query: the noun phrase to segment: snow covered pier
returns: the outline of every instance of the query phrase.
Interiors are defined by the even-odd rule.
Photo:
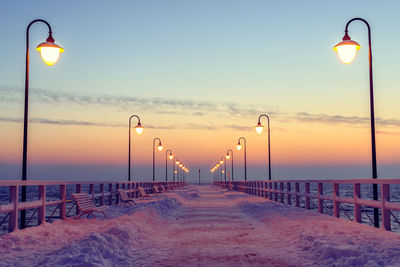
[[[56,220],[52,223],[43,223],[39,226],[17,231],[0,236],[0,266],[250,266],[398,266],[400,259],[400,234],[387,231],[275,202],[265,198],[213,186],[188,186],[155,196],[150,200],[141,200],[134,206],[124,207],[113,205],[106,212],[107,218],[75,220],[77,219]]]

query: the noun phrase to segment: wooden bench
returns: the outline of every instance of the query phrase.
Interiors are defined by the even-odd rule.
[[[121,206],[122,205],[124,206],[129,204],[130,205],[134,205],[136,204],[134,200],[131,198],[129,198],[125,190],[126,189],[117,189],[121,202]]]
[[[95,218],[97,217],[92,213],[97,212],[103,214],[104,217],[107,217],[103,211],[109,208],[107,207],[109,206],[103,206],[97,207],[95,206],[91,197],[88,193],[73,193],[71,195],[75,201],[78,208],[79,214],[79,218],[83,215],[87,215],[87,217],[92,216]]]
[[[141,197],[141,199],[150,199],[152,198],[151,195],[147,194],[143,188],[144,187],[138,187],[137,189],[139,190]]]

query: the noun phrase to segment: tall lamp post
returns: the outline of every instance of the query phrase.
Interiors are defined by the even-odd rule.
[[[244,137],[240,137],[238,140],[238,142],[237,146],[236,146],[238,150],[241,150],[242,146],[240,141],[243,140],[244,146],[244,168],[245,182],[247,179],[247,169],[246,154],[247,154],[246,151],[246,145],[247,147],[246,143],[247,143],[245,138]]]
[[[175,157],[174,160],[175,163],[174,168],[174,175],[173,179],[175,183],[175,175],[176,177],[176,181],[178,181],[179,175],[178,171],[177,171],[176,167],[180,164],[178,157]],[[175,166],[176,164],[177,166]]]
[[[45,42],[39,44],[35,49],[40,52],[42,58],[45,63],[50,66],[56,63],[64,49],[58,45],[54,43],[54,40],[52,36],[52,30],[50,24],[46,21],[42,19],[37,19],[30,22],[27,27],[26,32],[26,51],[25,86],[24,113],[24,123],[23,142],[22,177],[23,181],[27,180],[27,151],[28,127],[28,123],[29,115],[28,117],[29,89],[29,32],[30,28],[33,24],[37,22],[41,22],[47,25],[49,31],[49,35]],[[26,210],[21,210],[21,228],[25,228],[26,214]],[[22,186],[21,201],[24,202],[26,201],[26,186]]]
[[[345,34],[341,42],[334,46],[333,50],[336,51],[339,58],[343,63],[347,64],[351,63],[354,59],[358,50],[360,49],[360,45],[356,42],[352,40],[348,34],[348,28],[351,22],[356,21],[360,21],[364,22],[367,27],[368,31],[369,55],[369,76],[370,98],[370,114],[371,136],[372,162],[372,178],[377,180],[377,166],[376,153],[375,130],[374,100],[373,87],[373,75],[372,60],[371,37],[371,33],[370,26],[367,21],[361,18],[353,18],[346,23],[345,30]],[[374,208],[374,226],[379,228],[379,213],[378,208]],[[377,184],[373,184],[373,199],[378,201],[378,189]]]
[[[128,181],[131,181],[131,121],[133,117],[137,118],[138,122],[137,126],[135,126],[135,130],[138,135],[142,134],[144,128],[143,127],[141,124],[139,116],[135,115],[131,115],[129,119],[129,134],[128,157]]]
[[[224,165],[224,170],[222,171],[224,174],[224,182],[226,182],[226,165],[224,161],[224,156],[221,156],[220,163],[222,165]]]
[[[234,169],[233,164],[234,166],[233,152],[230,148],[228,151],[227,149],[226,159],[230,159],[231,157],[231,171],[232,181],[234,181]]]
[[[261,123],[261,119],[262,117],[266,117],[268,122],[268,156],[269,174],[269,180],[271,180],[271,161],[270,144],[270,119],[268,115],[264,114],[263,114],[259,116],[257,126],[255,126],[255,129],[258,134],[261,134],[263,130],[264,127]]]
[[[152,180],[155,181],[155,141],[158,140],[159,142],[158,146],[157,144],[157,149],[160,151],[162,151],[163,147],[160,139],[158,138],[154,138],[153,141],[153,175]]]
[[[173,155],[171,150],[167,149],[169,150],[166,150],[165,162],[165,166],[166,170],[165,169],[166,174],[165,172],[166,176],[166,182],[168,182],[168,165],[167,167],[168,159],[167,161],[168,157],[171,161],[173,159]]]

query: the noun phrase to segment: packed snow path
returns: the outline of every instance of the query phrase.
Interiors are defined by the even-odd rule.
[[[188,186],[183,189],[161,195],[150,201],[139,201],[138,205],[130,207],[122,207],[114,206],[107,210],[107,219],[62,220],[0,236],[0,266],[400,266],[400,235],[347,221],[269,201],[265,199],[232,191],[223,190],[213,186]]]

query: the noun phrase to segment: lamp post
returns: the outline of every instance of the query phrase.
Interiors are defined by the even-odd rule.
[[[271,180],[271,161],[270,144],[270,119],[268,115],[264,114],[263,114],[259,116],[257,126],[255,126],[255,129],[258,134],[261,134],[263,130],[264,126],[261,123],[261,117],[266,117],[268,122],[268,156],[269,174],[269,180]]]
[[[369,66],[370,108],[371,139],[372,159],[372,178],[377,180],[377,166],[376,153],[375,130],[374,100],[373,87],[372,48],[371,47],[371,33],[370,26],[367,21],[361,18],[353,18],[346,23],[345,30],[345,34],[341,42],[334,46],[333,50],[337,52],[339,58],[343,63],[348,64],[352,62],[355,57],[357,52],[360,48],[360,45],[356,42],[352,40],[348,34],[348,28],[351,22],[356,21],[360,21],[364,22],[367,27],[368,32],[369,54]],[[374,208],[374,226],[379,228],[379,213],[378,208]],[[373,199],[378,201],[378,191],[377,184],[373,184]]]
[[[53,42],[52,31],[50,24],[46,21],[42,19],[37,19],[30,22],[27,27],[26,32],[26,48],[25,83],[24,113],[24,121],[23,144],[22,171],[22,179],[23,181],[27,180],[27,154],[28,126],[28,121],[29,117],[28,115],[29,111],[28,107],[29,99],[29,58],[29,32],[30,28],[33,24],[37,22],[41,22],[47,25],[49,31],[49,35],[45,42],[39,44],[35,49],[40,52],[43,60],[46,64],[50,66],[56,63],[64,49]],[[21,210],[21,228],[25,228],[26,210]],[[26,186],[22,186],[21,201],[24,202],[26,201]]]
[[[224,156],[221,156],[220,163],[222,165],[224,165],[224,170],[221,171],[224,173],[224,180],[226,183],[226,165],[224,161]]]
[[[233,164],[234,166],[233,152],[230,148],[228,151],[227,149],[226,159],[230,159],[231,157],[231,171],[232,181],[234,181],[234,169]]]
[[[131,121],[133,117],[137,118],[138,119],[138,123],[136,127],[135,125],[135,130],[138,135],[142,134],[144,128],[143,127],[141,124],[139,116],[135,115],[131,115],[129,119],[129,134],[128,157],[128,181],[131,181]]]
[[[243,140],[244,146],[244,168],[245,182],[247,179],[247,170],[246,153],[246,145],[247,147],[246,143],[247,143],[245,138],[244,137],[240,137],[238,140],[238,142],[237,146],[236,146],[238,150],[241,150],[242,146],[240,142],[242,140]]]
[[[168,182],[168,174],[167,159],[169,158],[171,160],[173,159],[173,155],[171,150],[167,149],[169,150],[166,150],[165,162],[165,166],[166,170],[165,169],[166,178],[166,182]],[[168,153],[169,151],[169,155]]]
[[[155,181],[155,141],[158,140],[159,142],[158,146],[157,144],[157,149],[160,151],[162,151],[163,147],[161,143],[161,140],[158,138],[154,138],[153,141],[153,175],[152,180]]]
[[[173,169],[174,169],[174,175],[173,179],[175,183],[175,175],[177,179],[176,179],[178,182],[179,174],[176,168],[175,168],[176,166],[175,165],[179,165],[180,163],[178,157],[175,157],[174,160],[175,164]]]

